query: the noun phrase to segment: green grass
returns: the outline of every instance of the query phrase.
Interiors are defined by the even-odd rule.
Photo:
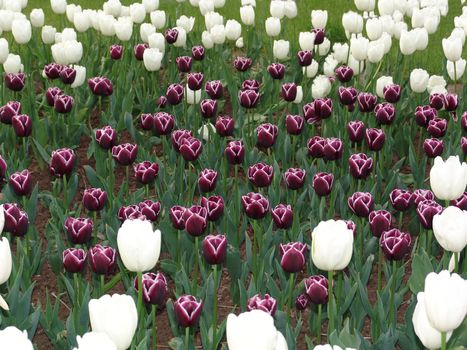
[[[298,32],[309,30],[311,26],[310,15],[312,9],[320,9],[327,10],[329,14],[328,18],[327,34],[331,42],[344,41],[345,37],[341,22],[342,14],[349,10],[356,10],[354,2],[350,0],[298,0],[298,16],[294,21],[283,20],[283,31],[281,35],[285,39],[298,41]],[[408,68],[422,67],[426,69],[432,74],[436,73],[440,74],[444,69],[444,57],[441,44],[442,38],[448,36],[454,26],[453,19],[463,11],[460,1],[451,1],[448,15],[442,18],[439,29],[436,33],[430,36],[428,49],[422,52],[416,52],[409,63]],[[198,10],[193,8],[187,0],[181,4],[175,3],[175,0],[160,0],[160,9],[166,10],[172,21],[181,14],[195,16],[198,21],[204,22]],[[42,7],[46,13],[46,23],[58,26],[58,16],[52,13],[49,0],[29,0],[26,14],[33,8]],[[241,0],[227,0],[228,4],[218,11],[227,19],[235,19],[240,20],[239,11]],[[256,22],[261,31],[264,25],[264,21],[269,15],[269,0],[257,0]],[[80,5],[84,8],[101,8],[104,1],[84,0],[75,0],[74,3]],[[123,4],[128,5],[136,1],[122,0]],[[392,65],[387,65],[386,72],[390,73]],[[398,41],[394,40],[393,47],[398,45]],[[463,57],[467,51],[466,44]]]

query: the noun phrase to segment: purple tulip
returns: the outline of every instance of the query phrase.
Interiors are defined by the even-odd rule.
[[[205,168],[201,171],[198,176],[198,184],[200,191],[205,193],[213,191],[215,189],[218,175],[217,171],[210,169]]]
[[[87,255],[85,251],[82,249],[68,248],[63,251],[62,256],[62,260],[64,268],[67,272],[72,273],[78,273],[83,271],[85,267],[86,259]]]
[[[205,99],[200,102],[200,110],[202,117],[209,119],[215,116],[217,112],[217,100],[207,99]]]
[[[101,189],[99,188],[88,188],[84,190],[82,201],[85,208],[90,211],[98,211],[102,210],[105,205],[107,201],[107,193]]]
[[[208,81],[205,85],[205,90],[211,99],[217,100],[222,98],[224,94],[224,88],[222,82],[219,80],[214,80],[212,81]]]
[[[293,222],[293,211],[291,205],[279,204],[277,206],[272,209],[271,210],[271,214],[274,223],[278,229],[287,229],[291,227]]]
[[[287,102],[292,102],[296,99],[297,93],[297,85],[294,83],[283,83],[281,87],[281,97]]]
[[[13,116],[20,115],[21,113],[21,103],[19,102],[14,101],[10,101],[5,105],[1,107],[0,108],[0,121],[5,124],[11,124]]]
[[[110,149],[116,144],[117,140],[117,131],[110,126],[108,125],[100,129],[97,129],[95,133],[95,139],[99,146],[104,149],[106,150]]]
[[[283,64],[279,63],[271,63],[267,68],[267,70],[270,75],[272,79],[279,80],[283,79],[283,78],[285,74],[285,67]]]
[[[140,44],[136,44],[133,48],[133,52],[136,59],[136,60],[141,61],[143,60],[143,56],[146,49],[150,47],[149,46],[147,43],[138,43]]]
[[[302,50],[297,52],[297,56],[298,64],[302,67],[306,67],[310,65],[311,65],[313,58],[314,54],[313,51]]]
[[[60,73],[64,67],[63,65],[55,63],[49,63],[44,66],[43,73],[47,78],[52,80],[56,79],[60,77]]]
[[[202,252],[203,256],[207,263],[211,265],[215,265],[222,264],[225,260],[227,253],[227,243],[228,245],[227,238],[223,235],[219,234],[215,235],[210,234],[205,237],[202,243]]]
[[[160,307],[164,306],[169,293],[167,281],[165,277],[162,273],[154,273],[150,272],[142,275],[142,285],[143,287],[142,292],[144,303],[149,304],[156,305]],[[135,278],[134,283],[134,288],[137,292],[139,289],[139,285],[138,280],[139,279]]]
[[[225,204],[223,198],[220,196],[211,196],[207,198],[205,197],[201,197],[201,206],[206,209],[207,213],[207,217],[208,221],[214,222],[216,221],[223,215],[224,211]]]
[[[292,273],[296,273],[302,271],[305,266],[306,262],[307,245],[303,243],[299,242],[292,242],[294,243],[280,244],[280,253],[281,259],[280,263],[282,268],[285,272]]]
[[[241,201],[246,214],[249,218],[257,220],[264,218],[267,214],[269,210],[269,200],[259,193],[251,192],[242,196]]]
[[[457,198],[456,200],[452,200],[450,203],[450,204],[459,208],[462,210],[467,210],[467,192],[464,192],[461,197]]]
[[[439,110],[443,108],[444,104],[444,96],[443,94],[433,93],[435,94],[431,94],[429,98],[429,103],[431,107],[437,109],[435,110]]]
[[[165,108],[168,102],[167,97],[164,95],[160,96],[156,101],[156,105],[159,106],[157,107],[162,109]]]
[[[276,125],[269,123],[265,123],[259,125],[256,130],[257,140],[257,144],[259,147],[268,148],[273,146],[277,138],[278,132],[278,128]]]
[[[426,229],[432,229],[433,219],[434,216],[442,213],[443,207],[434,200],[424,200],[418,204],[416,209],[418,217],[422,226]]]
[[[314,108],[314,113],[317,118],[321,119],[325,119],[330,117],[332,113],[333,109],[333,104],[331,99],[329,98],[319,98],[313,101]]]
[[[233,134],[235,126],[235,121],[232,117],[225,115],[221,115],[217,117],[215,125],[216,131],[221,137],[233,136]]]
[[[20,91],[24,88],[25,84],[26,77],[24,73],[5,73],[4,78],[5,86],[9,89],[16,92]]]
[[[91,240],[93,229],[93,221],[88,218],[77,218],[69,217],[65,220],[64,227],[70,240],[74,244],[84,244]]]
[[[63,95],[63,91],[60,88],[56,87],[51,87],[47,89],[45,95],[47,103],[50,107],[54,107],[55,105],[55,100],[56,96],[58,96]]]
[[[180,56],[176,58],[176,64],[179,71],[179,72],[186,73],[190,71],[191,71],[192,65],[192,58],[189,56]]]
[[[176,205],[170,208],[169,212],[169,216],[173,227],[178,230],[182,230],[185,228],[184,215],[186,208]]]
[[[463,136],[462,135],[460,143],[461,149],[464,155],[467,154],[467,137]]]
[[[175,120],[174,116],[165,112],[159,112],[154,115],[153,122],[153,129],[155,133],[157,136],[166,135],[170,134],[174,128]]]
[[[347,134],[348,132],[349,140],[353,143],[359,143],[364,139],[365,135],[365,125],[362,121],[358,120],[353,120],[355,121],[350,121],[346,126]]]
[[[194,161],[201,155],[203,147],[201,141],[196,138],[192,137],[187,137],[189,138],[184,138],[181,143],[179,149],[181,154],[185,161]]]
[[[300,115],[294,115],[288,114],[285,119],[285,124],[287,132],[291,135],[300,135],[303,129],[304,123],[304,118]]]
[[[374,111],[376,119],[378,123],[387,125],[391,124],[394,120],[396,116],[396,111],[393,105],[389,103],[385,102],[386,103],[377,104],[375,107]]]
[[[467,111],[463,113],[461,117],[461,126],[465,133],[467,130]],[[0,115],[1,117],[1,113],[0,111]]]
[[[76,71],[74,68],[65,66],[62,70],[61,70],[59,75],[62,82],[67,85],[71,85],[75,80],[77,72]]]
[[[392,225],[392,216],[390,212],[385,210],[376,210],[369,213],[369,224],[372,235],[376,237],[380,237],[382,233],[390,229]]]
[[[445,136],[447,129],[447,120],[442,118],[435,118],[431,120],[430,120],[427,127],[427,131],[429,135],[435,138],[440,138],[444,136]]]
[[[123,54],[123,46],[114,44],[112,45],[111,45],[109,50],[110,56],[113,60],[120,60]]]
[[[257,294],[247,300],[247,310],[249,311],[256,310],[260,310],[269,314],[273,317],[277,309],[277,303],[276,299],[275,299],[268,294],[264,294],[264,297],[261,296],[261,294]]]
[[[204,232],[207,226],[207,211],[205,207],[198,205],[194,205],[185,210],[183,214],[183,218],[185,225],[185,229],[187,233],[193,236],[201,236]]]
[[[297,310],[301,311],[305,310],[308,306],[310,302],[310,299],[306,293],[303,293],[298,296],[295,301],[295,306]]]
[[[336,74],[336,76],[341,83],[346,83],[350,81],[353,77],[354,74],[353,69],[347,66],[343,65],[336,68],[335,72]]]
[[[197,46],[193,46],[192,49],[192,56],[194,60],[200,61],[204,59],[205,53],[205,49],[203,46],[199,45]]]
[[[63,114],[70,113],[74,104],[74,99],[72,96],[61,94],[57,94],[54,99],[54,103],[53,106],[56,112]]]
[[[387,102],[392,103],[396,103],[400,100],[401,94],[401,86],[397,84],[390,84],[383,87],[383,92],[384,98]]]
[[[168,44],[171,44],[175,43],[178,37],[178,30],[174,28],[170,28],[166,30],[164,35],[166,40]]]
[[[284,172],[283,177],[285,183],[288,189],[295,190],[300,189],[304,184],[306,175],[306,171],[305,169],[295,168],[290,168]]]
[[[305,287],[306,293],[312,303],[321,305],[327,303],[329,295],[328,294],[328,279],[321,275],[314,275],[304,280]]]
[[[7,167],[8,167],[6,162],[2,156],[0,154],[0,180],[4,178],[6,173]]]
[[[113,91],[113,86],[111,81],[106,77],[101,76],[97,76],[92,78],[88,80],[88,85],[91,91],[94,95],[101,96],[108,96],[112,95]]]
[[[443,153],[444,147],[444,143],[442,140],[435,138],[429,138],[424,140],[423,147],[425,153],[428,158],[435,158]]]
[[[437,110],[434,108],[428,105],[424,105],[422,106],[417,106],[415,112],[415,120],[417,124],[418,125],[422,127],[427,127],[429,122],[438,116]]]
[[[334,178],[333,174],[331,173],[319,172],[314,175],[312,183],[312,186],[316,194],[321,197],[326,196],[330,194],[332,189]]]
[[[315,34],[315,38],[314,43],[315,45],[319,45],[323,43],[324,42],[325,34],[325,30],[322,28],[314,28],[310,31]]]
[[[367,178],[370,174],[373,168],[373,159],[362,152],[357,154],[352,154],[348,160],[350,173],[354,178],[359,179],[363,179]]]
[[[116,250],[108,246],[103,246],[98,244],[89,249],[89,258],[91,267],[94,273],[104,275],[110,275],[114,273],[117,263],[116,258],[117,254]]]
[[[370,193],[366,192],[355,192],[352,196],[348,198],[348,205],[354,214],[360,217],[368,217],[369,213],[373,210],[374,202],[374,198]]]
[[[200,316],[203,304],[202,300],[198,301],[194,296],[190,295],[182,295],[173,304],[175,316],[180,326],[185,328],[187,327],[191,327],[195,325]]]
[[[182,85],[180,84],[175,83],[170,85],[169,85],[166,91],[166,95],[168,102],[172,105],[177,105],[181,102],[182,102],[184,94],[184,89]]]
[[[357,228],[356,224],[351,220],[345,220],[345,221],[347,224],[347,228],[352,231],[354,237],[355,237]]]
[[[346,106],[349,106],[354,105],[357,100],[358,92],[354,87],[346,87],[340,86],[338,90],[338,94],[340,103]]]
[[[50,160],[49,167],[50,172],[53,176],[58,177],[69,176],[73,169],[76,160],[76,156],[73,150],[66,148],[61,148],[63,149],[58,149],[52,152]]]
[[[31,118],[27,115],[21,114],[23,115],[16,115],[11,118],[12,126],[17,137],[27,137],[31,135],[32,131],[32,122]]]
[[[420,202],[427,200],[434,200],[434,194],[432,191],[423,189],[416,189],[412,194],[412,201],[416,207],[417,207]]]
[[[10,186],[16,195],[21,196],[29,195],[31,193],[32,187],[32,180],[29,172],[26,168],[25,170],[11,174],[9,181]]]
[[[134,167],[135,176],[138,182],[142,184],[148,184],[153,183],[159,172],[159,167],[158,163],[154,162],[147,161],[143,161],[143,162],[135,164]]]
[[[243,163],[245,151],[245,149],[242,141],[235,140],[233,141],[229,141],[225,149],[224,153],[230,165],[235,165]]]
[[[238,56],[234,61],[234,66],[238,71],[243,72],[247,70],[251,67],[252,63],[252,60],[250,59],[251,58]]]
[[[138,145],[136,144],[127,143],[118,145],[112,147],[112,157],[115,161],[121,165],[126,166],[131,164],[135,161],[138,151]]]
[[[370,93],[362,92],[358,94],[357,98],[360,112],[364,113],[368,113],[373,111],[376,105],[377,101],[377,97]]]
[[[242,82],[241,90],[243,91],[246,90],[253,90],[257,92],[259,92],[260,88],[260,83],[258,80],[254,79],[247,79]]]
[[[319,119],[317,115],[315,113],[315,107],[314,102],[313,102],[305,104],[302,108],[303,112],[303,116],[305,120],[306,120],[308,124],[313,124],[320,120]]]
[[[268,187],[271,183],[273,179],[274,171],[273,167],[264,163],[258,163],[253,165],[248,168],[248,178],[253,185],[257,187]]]
[[[327,138],[323,148],[324,159],[328,161],[333,161],[341,158],[342,157],[343,149],[343,141],[338,138]]]
[[[142,113],[140,116],[140,123],[143,130],[152,130],[154,127],[154,123],[155,115],[150,113]]]
[[[122,223],[127,220],[131,220],[138,219],[145,220],[146,218],[141,212],[140,207],[139,205],[133,204],[134,205],[122,206],[120,207],[117,214],[118,218]]]
[[[260,96],[259,92],[258,92],[254,90],[244,90],[238,92],[238,98],[240,103],[242,107],[247,108],[255,108],[259,101]]]
[[[15,203],[7,203],[3,205],[5,221],[4,224],[4,231],[10,233],[16,237],[23,237],[27,233],[29,226],[29,220],[28,215],[25,211],[21,210],[19,206]]]
[[[453,112],[457,109],[458,105],[458,96],[455,94],[448,93],[444,95],[444,99],[443,104],[445,110],[449,112]]]
[[[383,130],[382,129],[372,128],[367,128],[365,131],[365,138],[369,149],[373,151],[377,151],[381,150],[384,145],[385,141],[385,135]]]
[[[402,232],[394,227],[392,230],[386,231],[381,235],[380,240],[380,245],[385,255],[388,260],[401,260],[410,250],[411,239],[410,234]]]
[[[161,210],[161,206],[160,202],[147,199],[139,203],[138,205],[141,215],[145,217],[148,220],[152,222],[156,222],[158,219]]]
[[[198,72],[199,73],[189,73],[187,76],[187,84],[190,89],[194,91],[200,90],[201,89],[203,84],[204,76],[203,74]]]

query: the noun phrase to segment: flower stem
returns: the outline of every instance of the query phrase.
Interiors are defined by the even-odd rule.
[[[188,350],[189,348],[189,342],[190,332],[190,328],[188,327],[186,327],[185,332],[185,350]]]
[[[321,342],[321,328],[322,308],[322,304],[318,304],[318,314],[317,319],[318,323],[317,332],[317,343],[320,344]]]
[[[294,284],[294,275],[292,272],[289,277],[289,289],[288,294],[289,294],[288,298],[287,313],[288,319],[290,323],[291,320],[291,313],[292,303]]]
[[[217,293],[218,289],[218,269],[217,265],[213,265],[214,290],[214,295],[213,316],[212,322],[213,342],[213,350],[217,350],[216,338],[217,336],[217,321],[218,297]]]
[[[157,305],[153,304],[152,307],[151,313],[152,317],[153,333],[153,337],[152,346],[153,350],[155,350],[157,349],[156,340],[157,332],[156,315],[157,309]]]
[[[333,315],[333,271],[331,270],[329,271],[328,272],[328,321],[329,319],[328,326],[328,335],[331,334],[332,330],[334,329],[334,325],[333,320],[334,322]]]
[[[142,272],[137,272],[138,286],[138,293],[137,308],[140,326],[139,325],[140,329],[145,329],[143,321],[144,320],[143,313],[143,308],[142,301],[143,303],[142,297],[143,293],[142,274]]]
[[[389,318],[390,324],[392,324],[394,329],[397,322],[396,311],[396,307],[394,304],[394,298],[396,286],[396,282],[397,264],[397,260],[393,260],[392,263],[392,279],[393,277],[390,293],[390,305],[389,303],[390,311]]]
[[[377,290],[378,292],[381,291],[382,283],[382,266],[383,260],[382,262],[383,255],[381,246],[379,246],[378,251],[378,258],[377,277]]]
[[[446,332],[441,332],[441,350],[446,350]]]
[[[455,252],[453,253],[454,255],[454,264],[455,262],[454,272],[458,272],[459,270],[459,252]]]
[[[193,284],[193,294],[196,295],[197,288],[198,282],[198,278],[199,260],[198,261],[199,253],[199,238],[197,237],[195,237],[195,248],[194,255],[195,253],[194,265]]]

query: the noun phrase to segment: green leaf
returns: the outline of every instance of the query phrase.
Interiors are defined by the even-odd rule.
[[[424,250],[422,250],[414,256],[412,260],[412,274],[409,279],[408,283],[411,291],[415,294],[419,292],[424,290],[424,284],[425,278],[427,274],[433,271],[433,266],[428,256]]]

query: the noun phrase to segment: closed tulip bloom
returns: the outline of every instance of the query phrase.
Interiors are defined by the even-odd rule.
[[[112,94],[113,90],[113,86],[111,81],[106,77],[95,77],[88,80],[88,85],[93,94],[99,96],[109,96]]]
[[[74,164],[76,160],[76,156],[73,150],[66,148],[61,148],[63,149],[58,149],[52,152],[49,164],[49,170],[53,176],[58,177],[69,176],[73,170]]]
[[[424,151],[428,158],[435,158],[439,156],[443,153],[444,147],[444,143],[442,140],[435,138],[429,138],[424,140],[423,147]]]
[[[348,205],[354,214],[361,217],[367,217],[373,209],[374,203],[374,199],[372,195],[368,192],[355,192],[352,196],[348,198]]]
[[[260,84],[258,80],[252,79],[247,79],[242,82],[241,90],[243,91],[248,90],[253,90],[257,92],[259,92],[260,86]]]
[[[340,82],[344,83],[349,82],[353,77],[353,73],[354,75],[352,68],[349,67],[344,65],[339,67],[335,70],[336,75]]]
[[[136,306],[132,297],[128,295],[113,294],[112,296],[107,294],[97,299],[91,299],[88,304],[91,327],[92,331],[105,333],[115,344],[118,350],[124,350],[129,348],[136,330],[138,321],[138,316]]]
[[[247,108],[255,108],[259,101],[260,96],[259,92],[258,92],[254,90],[242,90],[244,91],[239,91],[238,96],[239,101],[242,107]]]
[[[284,271],[290,273],[296,273],[300,271],[304,268],[306,261],[307,245],[303,243],[299,242],[292,242],[294,243],[280,244],[280,253],[281,259],[280,264]]]
[[[385,210],[376,210],[369,213],[369,222],[370,230],[373,236],[377,237],[381,236],[383,232],[387,231],[391,228],[392,222],[392,217],[391,213]]]
[[[282,84],[281,91],[281,95],[284,100],[288,102],[293,102],[295,99],[297,95],[297,85],[294,83],[284,83],[286,84]]]
[[[125,220],[134,219],[138,219],[145,220],[146,218],[141,212],[139,205],[133,205],[125,206],[121,206],[118,211],[118,217],[121,222],[124,222]]]
[[[202,85],[203,85],[204,75],[201,73],[189,73],[187,76],[187,82],[188,86],[190,89],[195,91],[201,89]]]
[[[328,161],[333,161],[341,158],[342,157],[343,149],[343,141],[337,138],[327,138],[323,150],[324,155],[324,159]]]
[[[387,124],[385,125],[391,124],[394,120],[396,116],[396,111],[393,105],[389,103],[385,102],[386,103],[377,104],[375,107],[374,111],[376,120],[381,124]]]
[[[69,217],[65,220],[64,227],[70,240],[73,244],[84,244],[90,240],[92,236],[93,227],[93,223],[91,219],[87,218],[77,218]]]
[[[209,95],[211,99],[215,100],[219,99],[223,97],[223,86],[221,81],[219,80],[215,80],[213,81],[208,81],[205,86],[205,90],[208,95]]]
[[[259,193],[251,192],[242,196],[241,201],[246,214],[249,218],[257,220],[264,218],[267,214],[269,210],[269,200]]]
[[[47,89],[45,94],[46,100],[49,106],[54,107],[55,101],[56,96],[63,95],[63,91],[57,87],[51,87]]]
[[[316,174],[313,176],[312,186],[314,190],[318,196],[325,196],[329,195],[332,189],[333,182],[334,180],[334,176],[330,173],[320,172]]]
[[[320,120],[319,116],[315,113],[315,104],[316,103],[312,102],[304,105],[302,109],[304,118],[307,122],[309,124],[313,124],[319,121]]]
[[[418,206],[419,203],[425,200],[434,200],[434,194],[432,191],[424,189],[416,189],[412,194],[412,202],[416,205],[414,206]]]
[[[62,259],[65,270],[70,273],[77,273],[83,271],[86,261],[86,256],[87,256],[86,252],[82,249],[69,248],[64,250],[62,255]]]
[[[439,273],[432,272],[427,275],[425,279],[425,306],[428,319],[431,326],[441,332],[449,332],[454,330],[461,324],[465,317],[465,313],[467,308],[467,282],[457,274],[450,274],[448,270],[444,270]]]
[[[9,89],[13,91],[21,91],[24,87],[25,85],[25,81],[26,77],[24,73],[5,73],[4,78],[5,86]]]
[[[27,137],[31,135],[32,129],[32,122],[31,118],[27,115],[22,114],[24,115],[16,115],[11,118],[12,126],[17,137]]]
[[[230,165],[235,165],[243,163],[245,151],[245,149],[242,141],[235,140],[233,141],[229,141],[224,151],[224,153]]]
[[[257,294],[247,300],[247,310],[249,311],[256,310],[260,310],[271,315],[273,317],[277,309],[277,300],[269,295],[270,294],[264,294],[264,297],[261,296],[261,294]]]
[[[142,275],[142,284],[143,288],[142,293],[144,302],[148,304],[156,305],[160,307],[164,307],[168,294],[168,285],[167,281],[165,277],[162,273],[154,273],[146,273]],[[139,287],[137,278],[135,278],[134,283],[134,287],[137,292]]]
[[[180,72],[185,72],[185,73],[190,71],[192,66],[192,58],[188,56],[180,56],[176,58],[176,63],[177,67]]]
[[[69,85],[73,83],[76,77],[76,70],[70,67],[63,67],[59,74],[61,80],[64,84],[68,84]]]
[[[144,184],[148,184],[154,182],[154,181],[157,176],[159,171],[159,167],[158,163],[154,162],[146,161],[142,161],[144,162],[139,163],[134,166],[134,170],[136,178],[140,183]]]
[[[410,84],[411,90],[417,93],[422,93],[426,91],[428,84],[429,76],[428,72],[422,69],[413,69],[410,75]]]
[[[139,43],[141,44],[136,44],[133,48],[133,53],[135,57],[138,61],[142,61],[144,57],[144,54],[145,50],[149,48],[149,45],[146,43]]]
[[[426,229],[433,229],[433,217],[438,214],[441,214],[444,208],[433,200],[424,200],[419,203],[418,204],[416,209],[419,220],[422,226]]]
[[[105,205],[107,201],[107,193],[101,189],[99,188],[87,188],[86,190],[85,188],[83,195],[83,199],[82,201],[85,208],[90,211],[98,211],[102,210]]]
[[[153,128],[154,124],[154,114],[147,113],[143,113],[140,117],[141,126],[143,130],[150,130]]]
[[[325,30],[320,28],[315,28],[311,30],[313,31],[312,32],[315,36],[314,43],[315,45],[322,45],[325,39]],[[321,49],[322,46],[320,46]],[[320,52],[322,51],[320,50],[319,50]]]
[[[31,38],[32,34],[32,32],[31,23],[26,19],[15,19],[12,23],[12,33],[15,40],[18,44],[25,44],[29,42]]]
[[[195,60],[200,61],[204,59],[205,53],[205,49],[203,46],[199,45],[192,47],[192,58]]]
[[[443,108],[445,100],[444,98],[444,94],[434,93],[432,94],[430,94],[429,101],[429,103],[431,107],[437,109],[435,110],[439,110]]]
[[[372,93],[363,93],[363,92],[359,94],[357,98],[360,112],[366,113],[371,112],[373,111],[376,105],[377,100],[376,96],[371,94]]]
[[[400,211],[405,211],[409,209],[412,203],[412,192],[409,190],[399,189],[395,189],[390,192],[389,199],[391,204],[395,210]]]
[[[181,140],[180,147],[179,149],[180,153],[185,160],[186,161],[195,161],[200,155],[203,149],[201,141],[196,138],[192,137],[188,137]]]
[[[264,163],[258,163],[248,168],[248,177],[250,181],[254,186],[259,187],[267,187],[271,184],[273,177],[274,172],[273,167],[268,165]]]
[[[31,193],[32,187],[32,180],[29,171],[26,169],[19,172],[16,172],[11,175],[9,181],[10,186],[15,194],[19,196],[29,195]]]
[[[251,67],[252,63],[252,61],[250,58],[241,56],[238,56],[234,61],[234,67],[239,71],[243,72],[247,70]]]
[[[442,118],[434,118],[428,122],[427,129],[427,131],[432,137],[437,138],[443,137],[446,133],[447,129],[447,120]]]
[[[331,99],[329,98],[318,98],[313,101],[314,108],[314,114],[320,119],[325,119],[330,117],[332,113],[333,108],[333,104]]]
[[[112,157],[115,161],[121,165],[126,166],[131,164],[135,161],[138,151],[138,145],[129,143],[127,143],[118,145],[112,147]]]
[[[390,84],[383,87],[383,94],[386,101],[390,103],[397,103],[400,99],[401,93],[401,89],[400,85],[394,84]]]
[[[60,76],[61,71],[64,69],[64,66],[56,63],[51,63],[46,65],[45,64],[43,71],[43,76],[48,78],[49,79],[53,80],[59,78]]]
[[[217,180],[218,174],[215,170],[209,169],[204,169],[199,173],[198,180],[198,185],[200,189],[201,192],[210,192],[214,190],[215,189]]]
[[[318,225],[312,232],[312,252],[311,254],[314,265],[318,268],[325,271],[335,271],[344,269],[350,261],[352,256],[353,242],[354,239],[352,230],[348,229],[346,221],[340,220],[335,221],[331,219],[327,221],[321,221]]]
[[[114,146],[117,141],[117,131],[110,126],[108,125],[100,129],[97,129],[95,133],[95,139],[97,143],[98,143],[100,147],[106,150],[110,149]]]
[[[142,61],[143,59],[144,66],[146,70],[151,72],[155,71],[159,71],[161,68],[162,62],[164,55],[159,49],[155,48],[147,48],[144,50],[143,57]]]
[[[187,210],[184,207],[177,205],[170,207],[169,213],[169,217],[172,223],[172,225],[175,229],[179,230],[183,230],[185,227],[184,216],[184,212]]]
[[[327,304],[329,295],[328,292],[328,285],[329,283],[327,278],[322,275],[314,275],[304,280],[306,294],[311,302],[318,305]]]
[[[212,235],[212,234],[205,237],[202,244],[202,250],[203,256],[208,264],[215,265],[222,264],[225,260],[227,253],[227,243],[228,245],[227,238],[223,235]]]
[[[462,251],[467,244],[467,211],[462,210],[454,206],[449,206],[440,213],[435,215],[433,218],[433,232],[438,242],[445,250],[457,253]]]
[[[197,322],[200,316],[202,309],[203,304],[202,300],[198,301],[194,296],[190,295],[181,295],[174,303],[174,310],[175,316],[178,322],[181,327],[190,327],[194,326]]]
[[[5,176],[7,168],[7,164],[3,157],[0,154],[0,179],[3,179]]]
[[[365,138],[369,149],[373,151],[377,151],[381,150],[384,145],[385,139],[385,135],[383,130],[382,129],[372,128],[367,128],[365,131]]]
[[[246,26],[250,26],[254,25],[255,19],[255,14],[254,7],[250,5],[248,5],[240,7],[240,15],[242,23],[246,25]]]
[[[313,28],[317,28],[324,29],[326,26],[328,19],[328,12],[324,10],[312,10],[311,13],[311,20]]]
[[[304,119],[302,116],[298,115],[294,115],[288,114],[285,119],[285,124],[287,131],[290,135],[300,135],[303,129],[304,123]]]
[[[166,96],[168,101],[171,105],[175,105],[179,104],[182,100],[184,95],[184,89],[182,85],[178,84],[172,84],[170,85],[169,85],[166,92]]]
[[[410,250],[411,239],[410,234],[402,232],[395,228],[383,232],[380,238],[380,245],[385,255],[388,260],[401,260]]]
[[[57,94],[54,99],[54,103],[53,105],[56,112],[64,114],[71,112],[71,110],[74,104],[74,99],[72,96],[61,94]]]
[[[211,118],[215,116],[217,112],[217,100],[206,99],[201,101],[200,106],[200,110],[202,117],[207,118]]]
[[[284,172],[283,177],[285,183],[288,189],[295,190],[300,189],[304,185],[306,174],[306,170],[298,168],[290,168]]]
[[[175,121],[175,120],[174,116],[165,112],[159,112],[154,115],[153,122],[153,129],[156,135],[160,136],[163,135],[167,135],[171,133],[174,127]]]
[[[356,121],[350,121],[347,125],[346,127],[350,141],[354,143],[358,143],[362,141],[364,139],[365,135],[365,125],[362,121],[358,120],[354,120]]]
[[[362,32],[363,28],[363,17],[357,13],[352,11],[347,11],[349,12],[344,13],[342,17],[342,24],[345,30],[350,33],[355,33],[357,34]]]
[[[428,105],[423,105],[425,106],[417,106],[415,112],[415,118],[417,125],[421,126],[422,127],[427,127],[429,122],[430,121],[434,119],[438,116],[437,110],[434,108]]]
[[[291,206],[289,205],[279,204],[271,210],[271,214],[273,219],[273,221],[278,229],[287,229],[291,227],[293,222],[293,211]]]
[[[218,135],[222,137],[233,136],[233,134],[235,126],[235,121],[232,117],[225,115],[221,115],[217,117],[215,125],[216,131]]]
[[[156,222],[158,219],[161,210],[161,206],[160,202],[151,200],[148,199],[141,202],[138,205],[141,215],[145,217],[148,220],[152,222]]]
[[[351,87],[346,87],[340,86],[338,92],[339,96],[339,100],[343,105],[347,106],[350,111],[354,108],[354,105],[357,100],[358,91],[355,88]]]
[[[0,259],[2,268],[0,270],[0,285],[6,282],[9,278],[11,274],[12,266],[12,258],[10,246],[9,242],[7,237],[1,237],[0,240]]]
[[[450,38],[446,38],[442,39],[442,45],[444,54],[448,61],[456,62],[457,61],[461,59],[462,51],[462,42],[459,38],[449,37]]]
[[[183,217],[184,227],[188,234],[195,236],[201,236],[204,232],[207,226],[207,210],[205,207],[198,205],[194,205],[189,208],[186,208],[183,213]]]
[[[302,293],[304,294],[300,294],[295,300],[295,306],[297,310],[302,311],[306,309],[310,303],[310,299],[306,293]]]
[[[33,350],[34,348],[32,342],[28,338],[28,334],[26,330],[22,331],[14,326],[10,326],[0,331],[0,342],[4,348],[4,349],[9,350],[15,349],[22,350]]]
[[[114,44],[112,45],[111,45],[109,50],[110,56],[113,60],[120,60],[123,54],[123,46]]]
[[[29,226],[29,220],[28,215],[25,211],[21,210],[17,204],[14,204],[7,203],[3,205],[5,222],[4,220],[4,231],[10,233],[16,237],[23,237],[27,233]]]
[[[78,335],[76,339],[78,346],[72,349],[75,350],[87,350],[97,348],[103,350],[117,350],[115,343],[109,338],[107,334],[99,332],[86,332],[82,337]]]
[[[20,115],[21,113],[21,103],[19,102],[13,101],[9,101],[4,106],[0,107],[0,121],[5,124],[11,124],[13,116]]]
[[[430,186],[436,197],[442,200],[453,200],[459,198],[464,192],[467,182],[467,164],[463,162],[461,165],[458,157],[451,156],[445,161],[440,157],[436,157],[433,165],[430,171]]]
[[[275,37],[279,35],[281,31],[281,27],[280,18],[270,17],[266,19],[265,24],[265,28],[266,32],[269,37]]]
[[[373,159],[362,152],[357,154],[353,154],[349,157],[348,161],[349,165],[349,170],[352,176],[357,179],[364,179],[368,177],[371,172],[373,168]]]
[[[257,145],[261,147],[268,148],[273,146],[277,138],[278,131],[278,127],[276,125],[268,123],[264,123],[266,124],[261,124],[257,127],[256,131],[257,141]]]
[[[444,97],[443,105],[446,111],[452,112],[456,110],[458,106],[458,98],[456,94],[452,94],[448,93],[449,94],[445,94]]]
[[[225,204],[223,198],[220,196],[218,196],[214,195],[216,196],[211,196],[207,198],[205,197],[201,197],[200,205],[207,210],[207,220],[212,221],[216,221],[222,216],[224,212],[224,208]]]

